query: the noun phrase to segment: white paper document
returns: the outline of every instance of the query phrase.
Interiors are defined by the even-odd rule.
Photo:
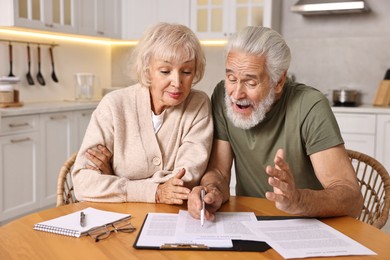
[[[376,253],[365,247],[347,236],[316,219],[289,219],[287,220],[272,220],[252,222],[242,222],[246,227],[263,239],[285,259],[294,258],[329,256],[360,255],[376,255]]]
[[[216,215],[215,221],[205,221],[202,227],[199,219],[195,219],[187,212],[189,211],[180,210],[177,225],[176,236],[181,238],[206,239],[230,239],[263,241],[250,230],[242,224],[243,221],[250,222],[257,222],[257,218],[253,212],[217,212]]]
[[[161,247],[168,244],[185,245],[205,245],[209,247],[229,248],[233,247],[231,240],[225,239],[201,240],[191,237],[176,237],[177,225],[179,217],[179,214],[167,213],[149,213],[145,222],[143,226],[142,231],[139,235],[137,243],[136,243],[138,247]],[[199,225],[200,228],[200,222]]]

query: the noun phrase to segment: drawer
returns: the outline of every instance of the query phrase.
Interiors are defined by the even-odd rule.
[[[340,128],[341,133],[365,134],[375,134],[376,132],[376,115],[372,114],[361,114],[339,113],[335,113],[335,116],[337,121]]]
[[[35,131],[39,129],[39,116],[35,115],[31,115],[29,116],[18,116],[6,117],[2,117],[1,121],[0,130],[0,135],[4,135],[11,134]]]

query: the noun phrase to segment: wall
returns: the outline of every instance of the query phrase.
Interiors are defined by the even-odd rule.
[[[303,16],[289,11],[290,7],[298,0],[283,0],[282,27],[281,31],[291,49],[293,57],[290,72],[296,75],[297,80],[317,88],[326,94],[330,90],[344,87],[356,89],[362,92],[362,102],[371,105],[378,86],[385,74],[386,70],[390,68],[390,0],[364,0],[371,9],[371,12],[362,14],[354,14],[314,16]]]
[[[377,88],[384,75],[386,70],[390,68],[390,0],[365,0],[372,12],[361,14],[352,14],[315,16],[307,17],[291,12],[290,8],[298,0],[284,0],[282,4],[281,17],[281,32],[292,50],[292,60],[290,72],[296,76],[297,81],[313,86],[326,94],[331,93],[331,89],[338,89],[344,87],[360,90],[363,103],[371,104]],[[224,54],[223,47],[204,46],[207,60],[206,73],[205,77],[196,87],[211,94],[214,87],[224,76]],[[117,55],[113,55],[113,81],[121,85],[129,81],[121,76],[114,64],[121,64],[130,50],[125,47],[115,47]]]
[[[21,81],[17,85],[20,91],[20,99],[24,102],[54,101],[61,100],[71,100],[75,98],[74,85],[74,74],[78,72],[90,72],[96,74],[95,93],[95,98],[101,98],[101,88],[111,86],[111,46],[109,45],[68,41],[69,40],[51,40],[46,38],[38,37],[11,35],[7,33],[0,32],[0,39],[24,41],[50,43],[54,42],[60,44],[54,50],[55,71],[60,83],[55,83],[51,78],[52,71],[48,46],[41,45],[41,71],[46,82],[46,86],[39,85],[36,79],[38,69],[37,60],[37,45],[31,45],[31,67],[35,85],[31,86],[27,84],[26,76],[27,70],[27,55],[26,44],[21,44],[15,43],[13,47],[13,74],[20,77]],[[7,42],[0,42],[0,77],[4,76],[8,76],[10,67],[8,59],[9,55]]]

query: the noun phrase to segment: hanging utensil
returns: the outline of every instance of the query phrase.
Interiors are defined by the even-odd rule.
[[[53,81],[56,82],[58,82],[58,79],[55,73],[54,59],[53,56],[53,48],[51,45],[49,49],[51,61],[52,67],[52,72],[51,76]]]
[[[10,41],[9,43],[9,56],[10,68],[10,72],[8,76],[11,77],[15,77],[15,75],[13,73],[13,60],[12,45]]]
[[[45,86],[45,81],[42,74],[41,73],[41,55],[40,48],[39,44],[37,48],[38,52],[38,66],[37,81],[43,86]]]
[[[27,81],[29,85],[33,85],[35,84],[32,76],[31,73],[30,69],[31,65],[30,47],[28,44],[27,47],[27,55],[28,67],[28,71],[26,75]]]

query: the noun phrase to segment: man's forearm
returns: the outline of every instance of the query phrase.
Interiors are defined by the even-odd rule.
[[[226,180],[222,175],[215,171],[209,171],[205,173],[205,174],[202,178],[201,182],[201,186],[207,187],[211,189],[217,188],[222,195],[223,199],[222,203],[224,203],[229,200],[230,194],[229,181]]]
[[[299,197],[299,201],[290,209],[284,210],[289,213],[314,217],[337,216],[343,216],[347,215],[352,217],[356,217],[360,214],[363,203],[363,199],[360,191],[356,192],[353,188],[346,186],[340,186],[331,188],[323,190],[318,190],[302,189],[298,190],[300,194]]]

